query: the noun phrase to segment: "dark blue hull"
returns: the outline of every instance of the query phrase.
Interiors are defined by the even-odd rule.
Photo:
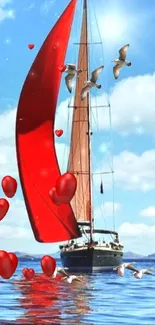
[[[81,271],[86,271],[90,272],[99,271],[109,271],[113,269],[115,267],[121,264],[123,256],[123,252],[121,251],[105,250],[103,249],[91,248],[84,247],[84,248],[80,250],[74,249],[66,251],[61,251],[60,255],[62,264],[64,267],[68,267],[70,271]]]

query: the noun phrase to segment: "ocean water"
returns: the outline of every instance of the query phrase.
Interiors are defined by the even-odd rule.
[[[129,325],[127,324],[139,325],[150,324],[155,325],[155,276],[144,275],[142,279],[138,280],[131,276],[131,271],[127,270],[123,278],[118,276],[116,272],[106,273],[97,273],[85,275],[85,285],[79,282],[69,284],[63,282],[58,275],[58,279],[50,280],[46,277],[38,274],[30,281],[25,280],[22,275],[22,269],[25,267],[33,268],[37,273],[41,273],[40,260],[20,260],[19,265],[15,274],[10,280],[0,280],[0,325],[12,324],[41,325],[47,324],[72,325],[105,325],[110,324]],[[148,268],[155,265],[155,261],[141,261],[136,263],[138,268]],[[60,261],[56,263],[59,265]]]

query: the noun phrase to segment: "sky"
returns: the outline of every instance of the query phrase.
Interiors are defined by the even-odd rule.
[[[111,106],[113,149],[111,145],[108,112],[107,108],[102,107],[92,112],[92,124],[94,153],[93,166],[95,172],[109,170],[109,159],[112,163],[111,153],[113,153],[115,200],[115,226],[125,247],[124,251],[132,251],[145,255],[154,253],[155,233],[155,133],[155,71],[154,64],[155,4],[154,0],[108,0],[89,0],[89,15],[91,23],[90,33],[93,40],[98,41],[101,37],[103,44],[103,51],[95,46],[90,49],[90,62],[92,62],[92,69],[103,63],[105,67],[100,79],[102,86],[101,90],[92,90],[92,102],[102,105],[109,99]],[[7,215],[0,223],[0,248],[9,251],[18,251],[35,254],[49,254],[58,250],[58,244],[44,244],[36,242],[33,235],[25,207],[18,177],[15,146],[15,120],[20,93],[27,74],[45,38],[69,2],[68,0],[58,1],[0,0],[0,42],[1,46],[0,61],[0,180],[6,175],[10,175],[16,178],[19,184],[16,196],[10,200],[10,209]],[[94,211],[96,227],[112,227],[112,192],[110,176],[103,176],[104,196],[99,193],[100,180],[97,176],[94,183],[96,195]],[[63,83],[62,76],[55,126],[60,129],[67,125],[66,109],[70,97]],[[121,72],[117,82],[113,76],[112,69],[113,65],[112,60],[118,57],[118,50],[124,45],[130,43],[127,59],[132,62],[131,67],[125,67]],[[73,43],[79,36],[79,26],[82,1],[79,0],[70,41],[70,46],[67,53],[66,62],[75,62],[77,54],[77,49]],[[67,161],[68,137],[64,136],[56,140],[56,147],[60,165],[64,169]],[[36,46],[32,51],[28,49],[28,43],[32,43]],[[0,198],[5,196],[0,188]],[[96,121],[98,126],[100,132],[97,132]],[[99,36],[97,26],[100,32]]]

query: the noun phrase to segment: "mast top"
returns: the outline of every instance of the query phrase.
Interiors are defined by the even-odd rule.
[[[87,7],[87,0],[84,0],[84,3],[83,8],[86,9]]]

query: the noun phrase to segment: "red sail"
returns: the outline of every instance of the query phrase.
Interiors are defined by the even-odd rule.
[[[55,185],[56,181],[60,174],[55,148],[54,129],[55,116],[57,101],[61,78],[61,74],[59,67],[64,64],[65,57],[77,0],[72,0],[49,34],[41,48],[29,72],[24,84],[20,97],[17,114],[16,127],[16,142],[18,166],[23,193],[27,210],[34,235],[37,241],[42,242],[57,242],[79,237],[81,235],[70,204],[65,204],[58,206],[53,204],[49,196],[49,190]]]

